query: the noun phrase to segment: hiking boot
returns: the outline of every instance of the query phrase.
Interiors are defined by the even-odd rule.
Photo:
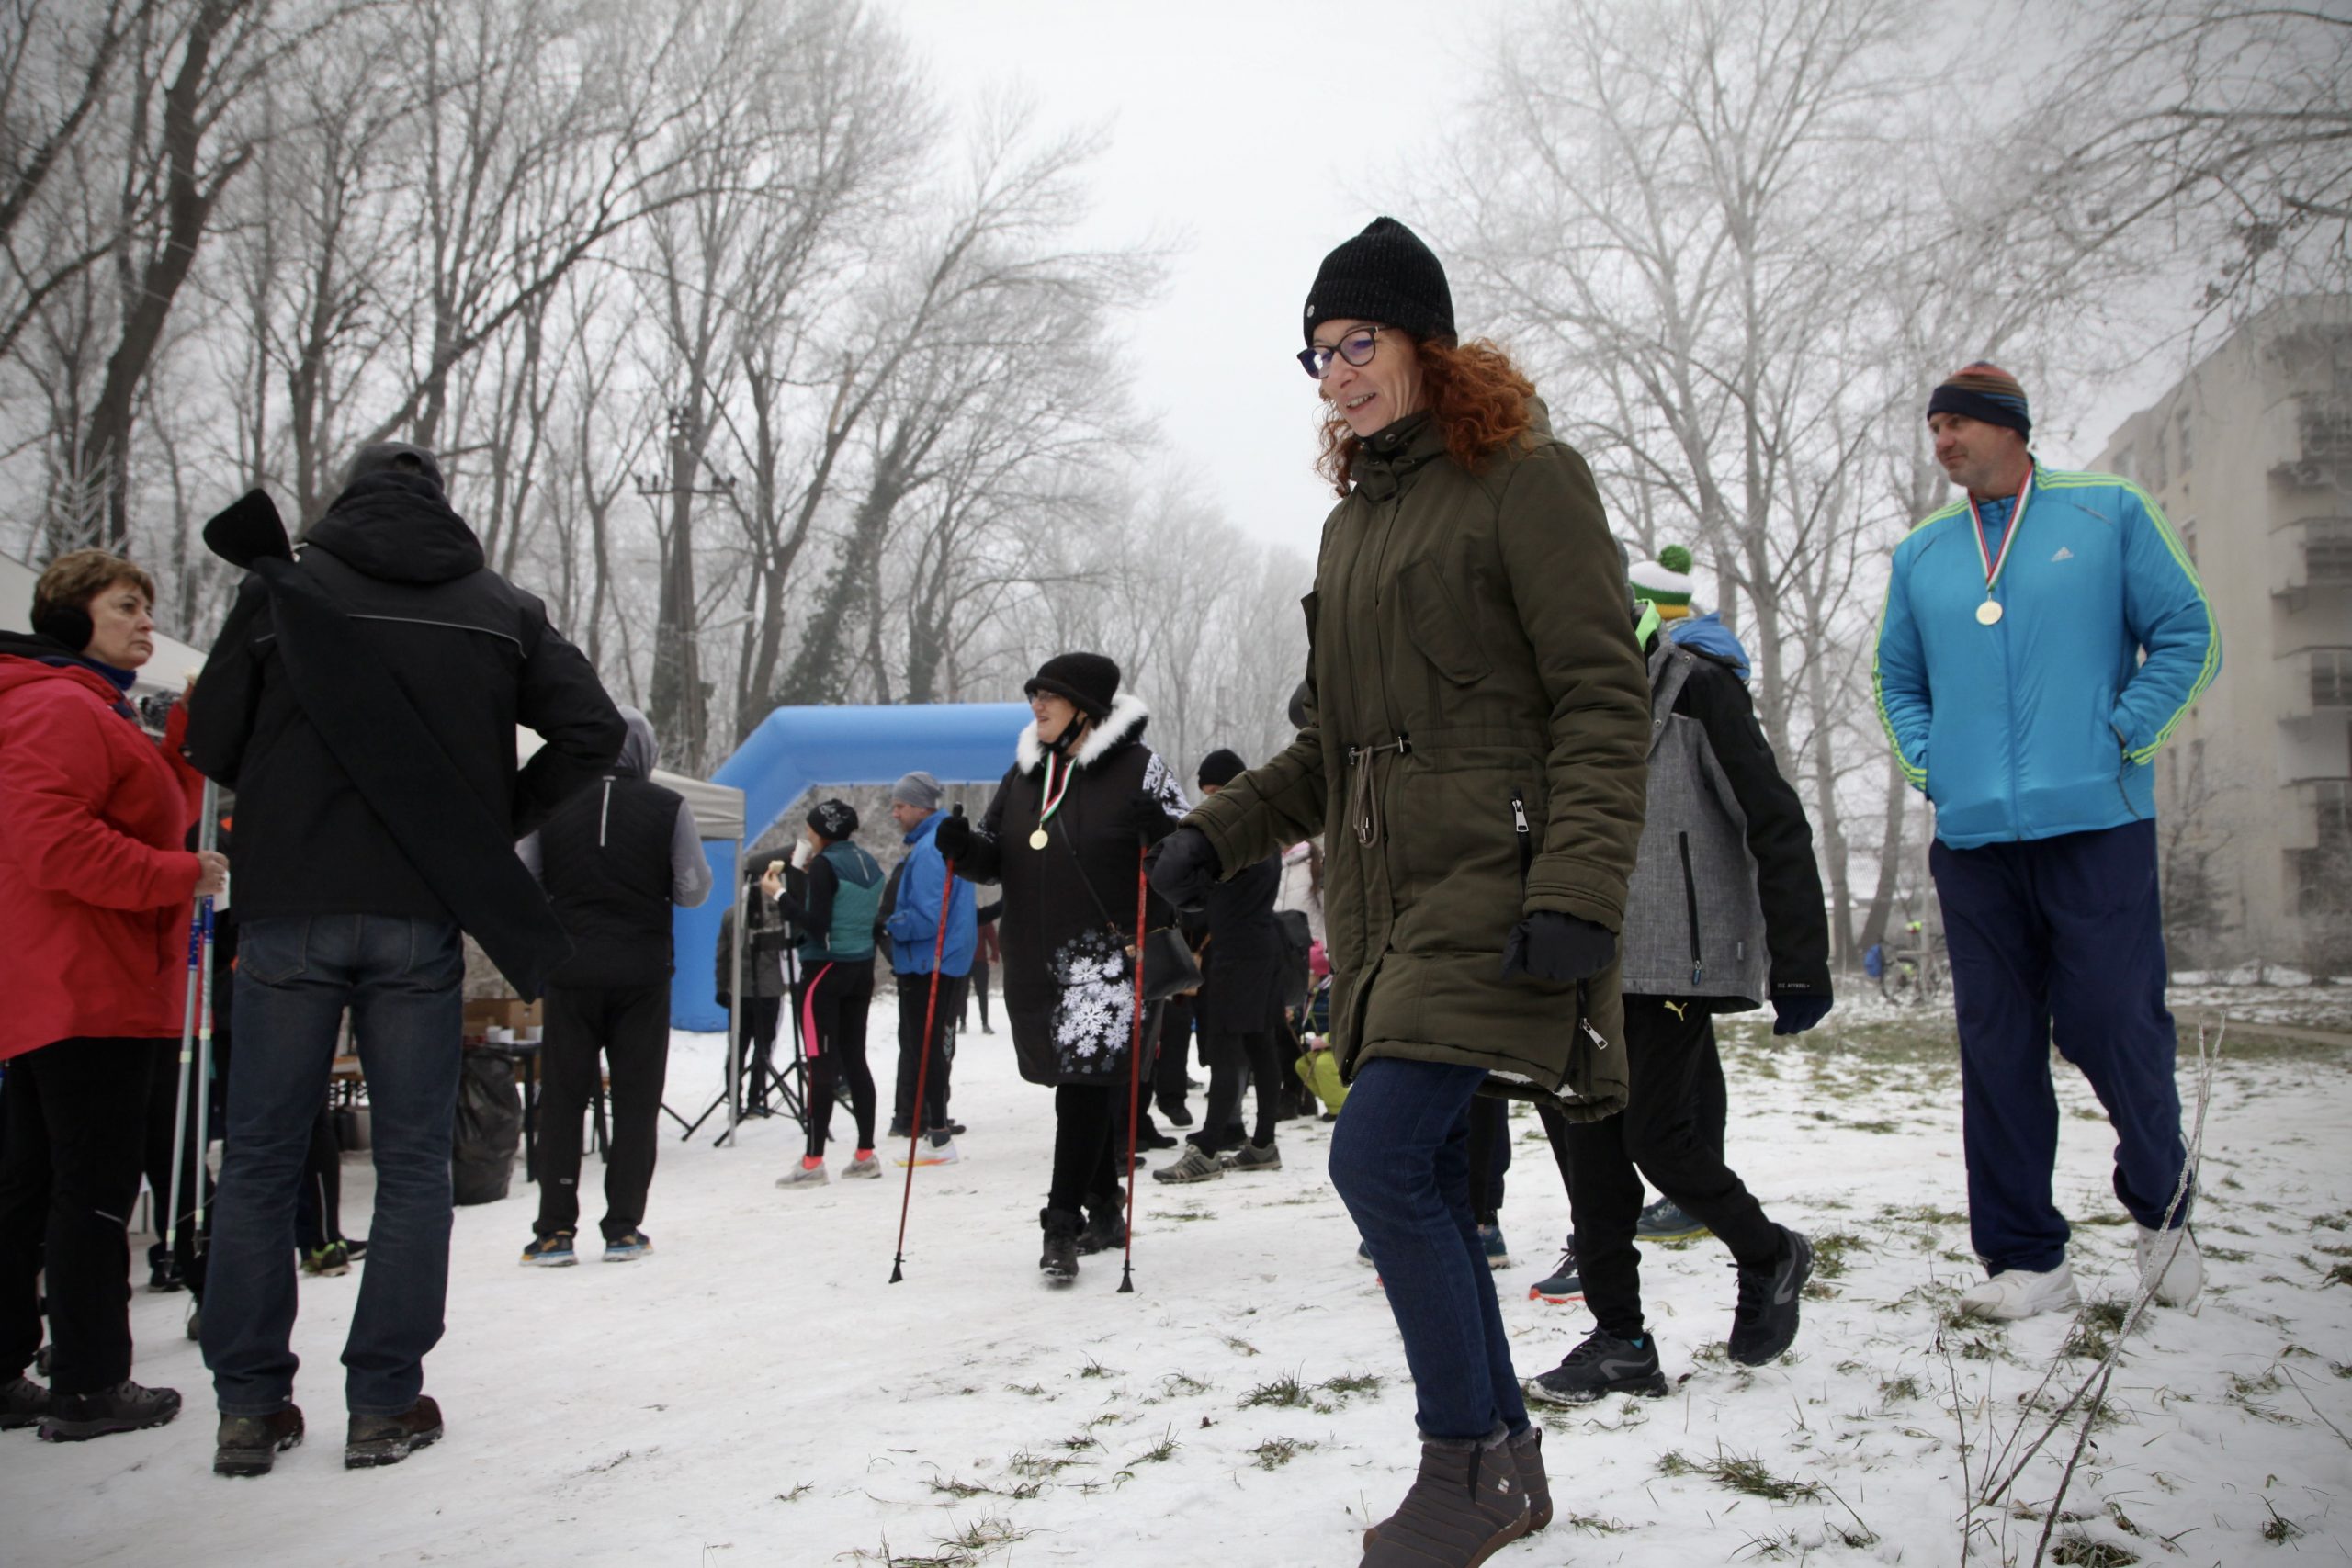
[[[1278,1145],[1270,1142],[1264,1145],[1245,1144],[1232,1153],[1224,1163],[1226,1168],[1238,1173],[1277,1172],[1283,1168]]]
[[[1531,1423],[1528,1427],[1510,1439],[1510,1450],[1517,1465],[1521,1487],[1528,1496],[1531,1511],[1529,1533],[1545,1529],[1554,1518],[1554,1508],[1542,1453],[1543,1428]]]
[[[1564,1304],[1582,1300],[1583,1292],[1574,1238],[1570,1237],[1564,1250],[1558,1266],[1553,1274],[1533,1283],[1529,1290],[1529,1299],[1544,1301],[1553,1304]]]
[[[1124,1216],[1124,1194],[1116,1194],[1088,1203],[1087,1222],[1078,1239],[1077,1250],[1080,1257],[1122,1249],[1127,1241]]]
[[[222,1416],[219,1422],[213,1467],[215,1474],[232,1477],[256,1477],[271,1472],[277,1454],[300,1444],[304,1435],[304,1421],[299,1407],[290,1404],[280,1410],[261,1416]]]
[[[1040,1212],[1040,1221],[1044,1235],[1044,1247],[1039,1266],[1050,1284],[1060,1285],[1073,1281],[1078,1274],[1079,1239],[1082,1227],[1081,1217],[1074,1212],[1048,1207]]]
[[[813,1159],[804,1156],[774,1183],[780,1189],[813,1188],[830,1183],[830,1175],[821,1158]]]
[[[960,1162],[960,1155],[951,1138],[920,1145],[911,1163],[918,1168],[953,1164]],[[910,1163],[905,1156],[895,1158],[893,1164],[903,1168]]]
[[[1771,1263],[1754,1267],[1737,1266],[1738,1297],[1734,1325],[1727,1344],[1732,1360],[1748,1366],[1762,1366],[1789,1349],[1798,1332],[1802,1292],[1812,1272],[1814,1251],[1807,1236],[1781,1226],[1781,1249]]]
[[[349,1419],[345,1457],[345,1470],[385,1466],[399,1463],[417,1450],[437,1441],[445,1433],[437,1403],[430,1396],[422,1396],[408,1412],[396,1416],[352,1415]]]
[[[48,1414],[40,1422],[39,1436],[49,1442],[76,1441],[164,1425],[174,1419],[181,1409],[181,1396],[174,1389],[148,1389],[128,1380],[111,1388],[88,1394],[71,1395],[51,1393]]]
[[[1707,1226],[1694,1218],[1670,1199],[1663,1198],[1641,1210],[1637,1222],[1636,1239],[1643,1241],[1671,1241],[1695,1238],[1711,1234]]]
[[[19,1374],[0,1386],[0,1430],[11,1430],[37,1425],[50,1411],[51,1396],[49,1389]]]
[[[1135,1147],[1140,1151],[1156,1151],[1175,1147],[1180,1140],[1160,1131],[1157,1127],[1147,1122],[1137,1128],[1135,1139]]]
[[[607,1262],[629,1261],[641,1258],[652,1249],[650,1238],[640,1230],[633,1229],[617,1238],[607,1238],[604,1251],[604,1260]]]
[[[883,1174],[876,1150],[869,1148],[856,1151],[854,1158],[842,1169],[842,1179],[879,1179]]]
[[[2018,1269],[2005,1270],[1962,1293],[1956,1307],[1961,1314],[2011,1322],[2055,1310],[2073,1311],[2081,1304],[2068,1263],[2063,1260],[2053,1270],[2039,1272]]]
[[[320,1277],[338,1277],[347,1275],[351,1268],[351,1254],[345,1243],[338,1240],[307,1251],[303,1256],[301,1269],[304,1273]]]
[[[526,1266],[550,1267],[570,1266],[577,1262],[573,1232],[560,1231],[551,1235],[536,1238],[523,1249],[519,1261]]]
[[[1543,1403],[1568,1405],[1589,1404],[1617,1393],[1654,1397],[1666,1395],[1668,1388],[1659,1364],[1653,1336],[1626,1340],[1598,1327],[1556,1367],[1525,1385],[1525,1394]]]
[[[1364,1532],[1361,1568],[1473,1568],[1531,1529],[1532,1510],[1505,1435],[1499,1431],[1485,1440],[1422,1439],[1419,1472],[1396,1513]]]
[[[1164,1168],[1151,1172],[1154,1181],[1174,1184],[1187,1184],[1220,1179],[1225,1175],[1225,1168],[1215,1156],[1209,1154],[1197,1144],[1187,1141],[1183,1153]]]
[[[2167,1231],[2138,1226],[2134,1250],[2142,1288],[2149,1290],[2157,1303],[2175,1307],[2188,1305],[2200,1293],[2204,1281],[2201,1256],[2192,1233],[2184,1225]]]
[[[1499,1269],[1511,1266],[1507,1245],[1498,1224],[1479,1224],[1477,1229],[1483,1254],[1490,1269]]]
[[[1157,1108],[1161,1115],[1173,1125],[1180,1127],[1188,1127],[1193,1124],[1193,1116],[1182,1101],[1161,1099],[1156,1101]]]

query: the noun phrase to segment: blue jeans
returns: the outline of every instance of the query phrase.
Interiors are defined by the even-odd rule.
[[[413,1406],[423,1389],[422,1359],[443,1335],[452,1209],[450,1158],[461,1049],[463,954],[456,925],[393,915],[250,919],[241,924],[234,1008],[236,1040],[202,1320],[202,1346],[223,1415],[266,1415],[289,1404],[299,1361],[288,1344],[297,1312],[296,1205],[313,1121],[327,1091],[340,1017],[348,1007],[368,1090],[377,1190],[368,1252],[345,1354],[347,1408],[355,1415],[401,1415]]]
[[[1500,1424],[1515,1434],[1529,1426],[1494,1287],[1471,1207],[1468,1145],[1471,1100],[1487,1073],[1481,1068],[1381,1058],[1359,1067],[1335,1130],[1329,1159],[1329,1172],[1380,1271],[1416,1385],[1418,1424],[1424,1438],[1445,1439],[1484,1438]]]

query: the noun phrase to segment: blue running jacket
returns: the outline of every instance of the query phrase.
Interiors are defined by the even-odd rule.
[[[1964,499],[1927,517],[1895,548],[1872,676],[1881,717],[1908,780],[1936,803],[1938,838],[1955,850],[2109,828],[2154,816],[2153,757],[2221,668],[2220,637],[2211,605],[2180,541],[2152,497],[2117,476],[2045,469],[2037,463],[2020,533],[1996,585],[2003,618],[1989,627],[1976,618],[1987,594],[1972,518]]]

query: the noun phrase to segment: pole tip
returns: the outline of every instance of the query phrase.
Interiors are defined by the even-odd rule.
[[[1132,1265],[1124,1265],[1122,1281],[1115,1293],[1133,1293]]]
[[[888,1283],[894,1284],[902,1282],[902,1273],[899,1264],[894,1261],[893,1269]]]

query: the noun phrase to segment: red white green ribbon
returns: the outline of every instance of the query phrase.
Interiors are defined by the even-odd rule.
[[[1992,599],[1999,576],[2018,536],[2033,479],[2030,468],[2018,493],[2009,516],[2007,531],[1996,558],[1988,549],[1984,522],[1973,493],[1967,499],[1980,557],[1985,574],[1986,598]]]
[[[1056,812],[1065,797],[1075,772],[1075,761],[1066,764],[1057,789],[1054,782],[1054,757],[1050,754],[1046,757],[1047,766],[1043,804],[1038,821],[1041,829]]]

